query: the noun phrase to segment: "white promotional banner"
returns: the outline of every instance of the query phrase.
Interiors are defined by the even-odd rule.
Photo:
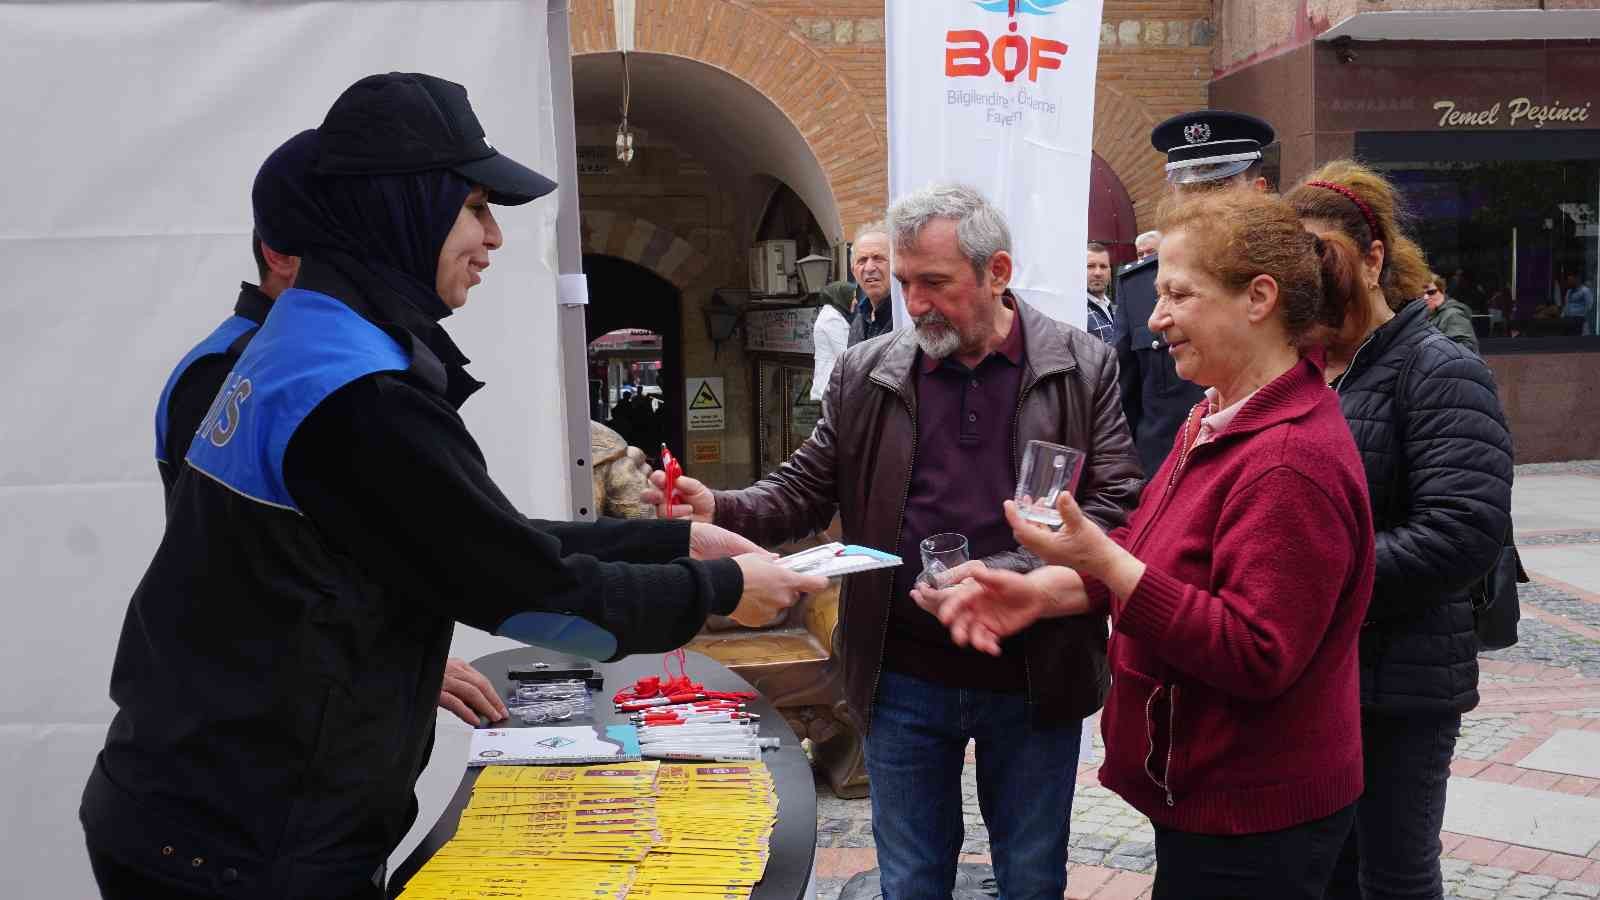
[[[353,0],[346,2],[164,2],[0,3],[0,82],[6,85],[7,138],[0,147],[8,182],[0,194],[0,268],[7,276],[0,339],[0,585],[8,620],[0,635],[0,857],[0,897],[73,900],[96,896],[77,815],[79,797],[114,710],[107,693],[113,656],[129,598],[163,534],[164,511],[153,451],[155,404],[168,372],[189,347],[230,313],[241,281],[257,279],[249,247],[251,180],[266,154],[296,131],[318,125],[338,92],[363,75],[393,70],[430,72],[463,83],[496,146],[535,169],[554,174],[557,155],[544,0]],[[556,325],[555,196],[497,213],[506,241],[467,307],[445,322],[487,385],[463,411],[501,488],[531,517],[568,516],[561,432],[548,426],[563,417]],[[432,761],[419,786],[418,832],[432,825],[461,778],[469,731],[446,713],[439,723]],[[467,659],[515,644],[462,627],[452,652]],[[415,831],[395,856],[396,861],[416,843]]]
[[[1004,211],[1012,233],[1015,270],[1011,285],[1025,300],[1055,318],[1083,327],[1086,316],[1085,259],[1096,67],[1103,0],[888,0],[886,7],[890,201],[936,181],[959,181],[976,187]],[[904,304],[896,284],[896,322],[906,323]]]

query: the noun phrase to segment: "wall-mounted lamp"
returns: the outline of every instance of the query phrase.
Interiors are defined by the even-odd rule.
[[[796,261],[796,267],[798,271],[802,289],[807,294],[813,294],[819,292],[828,282],[832,262],[830,258],[813,253]]]
[[[1332,48],[1335,52],[1337,60],[1342,64],[1348,64],[1356,60],[1358,54],[1352,49],[1353,39],[1348,35],[1341,35],[1330,42]]]
[[[708,338],[712,341],[714,350],[714,359],[719,355],[721,343],[731,338],[738,329],[741,313],[739,309],[729,304],[718,294],[714,293],[711,299],[703,309]]]

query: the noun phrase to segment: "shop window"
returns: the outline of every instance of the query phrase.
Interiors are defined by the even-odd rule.
[[[757,375],[758,430],[756,436],[756,476],[777,469],[811,434],[820,418],[821,403],[811,399],[812,367],[809,360],[774,354],[762,354],[754,363]]]
[[[1421,147],[1402,139],[1358,141],[1358,151],[1399,187],[1411,214],[1410,231],[1425,251],[1433,270],[1445,278],[1449,296],[1468,305],[1485,352],[1519,352],[1588,346],[1597,332],[1596,274],[1600,258],[1600,163],[1593,154],[1583,159],[1536,159],[1539,152],[1565,151],[1574,134],[1559,143],[1530,140],[1527,136],[1507,132],[1493,135],[1451,135],[1456,147]]]

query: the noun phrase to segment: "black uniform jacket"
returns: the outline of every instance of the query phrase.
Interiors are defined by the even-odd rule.
[[[1204,389],[1179,377],[1163,338],[1147,326],[1155,305],[1155,279],[1158,265],[1157,258],[1153,256],[1123,269],[1118,273],[1117,299],[1121,307],[1115,321],[1115,346],[1118,358],[1120,394],[1123,408],[1142,467],[1147,477],[1157,470],[1175,444],[1177,432],[1191,410],[1204,396]]]
[[[352,285],[307,258],[300,283],[312,292],[285,292],[241,359],[199,430],[173,489],[164,539],[129,604],[113,669],[110,695],[119,708],[85,790],[80,812],[90,846],[158,880],[194,891],[253,898],[343,898],[369,882],[415,818],[413,786],[427,760],[453,620],[494,632],[540,611],[614,639],[615,655],[673,649],[693,637],[708,613],[731,613],[743,588],[736,563],[688,561],[689,525],[680,521],[583,524],[529,522],[495,486],[455,407],[468,391],[446,390],[466,377],[405,330],[377,321],[400,368],[356,377],[305,411],[280,449],[282,502],[271,502],[201,469],[203,444],[249,446],[250,428],[270,422],[281,406],[263,374],[297,305],[313,298],[325,313],[373,317]],[[238,378],[254,366],[261,381],[242,399]],[[308,367],[278,366],[296,377]]]

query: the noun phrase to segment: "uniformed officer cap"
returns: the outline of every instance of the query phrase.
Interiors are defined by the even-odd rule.
[[[365,77],[344,91],[334,103],[318,130],[320,150],[315,169],[321,175],[390,175],[448,169],[486,190],[490,203],[519,206],[555,189],[555,182],[500,153],[488,142],[462,85],[426,74],[394,72]]]
[[[1159,124],[1152,130],[1151,141],[1155,149],[1167,155],[1166,173],[1169,181],[1184,184],[1224,179],[1240,174],[1262,158],[1262,149],[1275,141],[1275,130],[1265,120],[1243,113],[1207,109],[1177,115]]]

